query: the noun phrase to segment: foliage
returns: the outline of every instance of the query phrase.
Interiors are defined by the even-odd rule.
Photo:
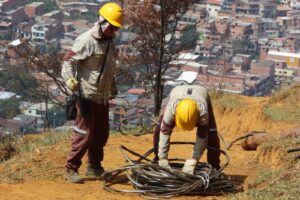
[[[10,32],[1,33],[0,36],[0,40],[9,40],[7,41],[13,40],[15,36],[14,37],[15,33],[12,31],[8,31]]]
[[[35,99],[36,95],[35,94],[31,92],[31,88],[37,88],[37,81],[30,70],[26,69],[24,65],[11,65],[8,63],[3,63],[3,70],[0,71],[0,85],[2,85],[10,91],[15,93],[21,96],[24,100],[29,99]]]
[[[15,51],[16,56],[19,58],[19,64],[15,65],[11,65],[7,64],[0,74],[0,81],[2,81],[2,84],[7,86],[12,85],[10,89],[17,88],[17,93],[27,95],[26,97],[31,100],[33,98],[38,102],[43,102],[47,105],[49,103],[53,103],[62,107],[63,107],[64,103],[64,99],[57,98],[57,91],[66,95],[68,95],[68,91],[64,84],[63,80],[61,78],[61,67],[62,55],[57,52],[51,52],[51,54],[44,53],[40,48],[42,46],[33,46],[27,41],[23,41],[22,45],[17,49]],[[48,112],[46,109],[46,114],[44,120],[44,131],[48,126]],[[9,84],[5,84],[7,80]]]
[[[63,125],[63,124],[65,121],[65,111],[62,107],[56,106],[48,110],[48,114],[49,126],[54,128],[59,126]]]
[[[18,113],[19,109],[19,103],[18,99],[14,98],[10,98],[12,99],[4,100],[0,100],[0,108],[1,114],[2,114],[4,118],[9,119],[16,115]]]
[[[153,94],[154,98],[155,114],[157,115],[159,112],[163,96],[163,87],[162,78],[165,72],[170,66],[170,61],[180,52],[178,51],[184,49],[180,46],[174,45],[178,42],[174,36],[184,30],[185,36],[190,35],[189,29],[179,29],[179,21],[183,16],[190,6],[197,2],[194,0],[187,0],[183,1],[177,0],[150,0],[146,1],[124,0],[125,8],[125,22],[129,28],[130,31],[135,35],[129,45],[131,53],[128,53],[128,46],[124,49],[120,49],[120,55],[123,69],[125,65],[129,67],[134,66],[145,66],[146,73],[142,73],[143,80],[147,80],[151,83],[152,89],[151,93]],[[197,34],[195,34],[195,38],[197,39]]]
[[[46,103],[51,102],[62,106],[64,102],[59,100],[55,98],[55,93],[53,93],[53,88],[50,88],[50,86],[54,86],[64,94],[69,94],[63,82],[60,77],[61,77],[61,64],[62,56],[57,52],[51,55],[43,53],[42,54],[40,50],[33,47],[28,43],[24,42],[22,48],[19,48],[16,53],[23,61],[22,65],[15,65],[14,74],[19,78],[21,72],[30,74],[35,77],[36,85],[32,87],[24,83],[22,79],[18,80],[22,86],[32,94],[35,94],[36,97],[39,98],[39,101],[43,101]]]
[[[251,53],[252,49],[253,51],[254,46],[252,42],[250,42],[252,41],[248,39],[245,39],[241,40],[234,40],[232,43],[232,48],[235,54],[236,53],[244,53],[246,54]]]

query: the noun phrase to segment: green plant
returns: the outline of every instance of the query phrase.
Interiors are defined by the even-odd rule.
[[[48,158],[47,154],[52,154],[55,144],[66,141],[70,134],[66,133],[43,133],[45,134],[33,135],[28,135],[22,138],[13,138],[6,141],[8,142],[0,142],[0,155],[1,153],[1,144],[11,145],[15,147],[15,153],[7,159],[1,162],[0,163],[0,182],[4,182],[11,183],[18,182],[29,179],[35,179],[52,180],[56,178],[61,176],[61,171],[63,171],[63,165],[59,165],[52,159]],[[59,149],[59,155],[65,155],[64,149]]]
[[[276,140],[271,140],[261,145],[261,150],[264,150],[270,152],[277,150],[281,151],[283,153],[280,157],[283,163],[282,167],[274,169],[266,169],[261,172],[253,183],[251,189],[243,193],[237,194],[230,196],[230,199],[239,199],[268,200],[272,200],[299,199],[300,185],[300,176],[299,172],[300,162],[294,160],[294,155],[287,155],[287,149],[300,145],[300,138],[289,138],[284,140],[280,139]]]
[[[289,102],[299,102],[300,98],[300,84],[298,84],[291,87],[282,88],[282,89],[276,92],[270,96],[269,103],[272,104],[278,102],[283,102],[283,100],[285,104]]]
[[[285,105],[278,107],[280,106],[269,106],[271,105],[265,106],[263,111],[265,115],[269,118],[274,121],[283,121],[287,122],[296,123],[300,122],[300,106],[296,106],[292,104],[285,104]]]
[[[209,92],[211,93],[210,94],[211,98],[214,103],[215,104],[220,106],[224,108],[228,108],[230,109],[237,108],[241,108],[245,106],[245,103],[241,101],[239,97],[237,95],[231,94],[225,92],[213,90]]]

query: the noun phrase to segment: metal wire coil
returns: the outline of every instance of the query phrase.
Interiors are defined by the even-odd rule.
[[[121,145],[120,149],[126,159],[127,165],[121,168],[111,171],[103,173],[104,185],[104,189],[111,192],[132,193],[137,193],[146,198],[167,198],[184,195],[220,195],[226,193],[235,193],[242,190],[241,186],[235,181],[228,176],[221,172],[228,164],[229,160],[229,156],[222,149],[221,152],[226,157],[226,161],[219,171],[212,168],[210,164],[206,163],[199,163],[195,170],[195,174],[193,175],[188,174],[181,171],[184,161],[183,159],[169,159],[172,170],[167,169],[159,166],[148,158],[149,155],[154,152],[153,148],[148,151],[143,155],[141,155]],[[124,184],[129,182],[132,184],[134,189],[129,190],[127,189],[118,189],[112,185],[119,184]],[[195,144],[192,142],[172,142],[171,145],[186,144]],[[136,156],[138,160],[132,160],[126,153]]]

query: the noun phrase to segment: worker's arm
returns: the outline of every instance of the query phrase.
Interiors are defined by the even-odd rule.
[[[79,61],[82,60],[83,60],[88,57],[91,52],[90,51],[88,47],[87,48],[88,39],[81,36],[79,36],[75,41],[75,42],[72,48],[66,52],[65,56],[64,57],[62,65],[62,69],[61,74],[64,80],[64,81],[68,82],[74,82],[69,80],[75,79],[76,75],[77,66]]]
[[[168,154],[170,146],[170,137],[174,127],[175,127],[175,112],[174,105],[175,105],[173,101],[169,101],[166,106],[165,113],[164,111],[163,119],[161,125],[159,137],[158,151],[158,155],[159,161],[158,160],[159,165],[170,169],[170,167],[168,159]]]

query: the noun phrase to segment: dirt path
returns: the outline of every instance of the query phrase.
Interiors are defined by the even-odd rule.
[[[86,181],[83,185],[71,184],[65,181],[61,177],[54,181],[39,180],[29,181],[18,184],[0,184],[0,200],[31,200],[35,199],[48,200],[75,200],[80,199],[84,200],[105,199],[142,199],[136,195],[129,195],[110,193],[102,189],[102,181]],[[104,151],[106,151],[104,165],[107,170],[115,169],[124,165],[124,159],[118,147],[121,143],[130,149],[142,154],[151,148],[152,140],[152,135],[147,135],[139,137],[119,136],[112,136]],[[244,152],[239,145],[234,145],[229,153],[231,158],[230,166],[224,171],[228,174],[238,179],[247,189],[247,184],[253,180],[256,174],[262,167],[250,158],[254,158],[255,152]],[[60,144],[63,151],[59,148],[55,148],[50,152],[45,152],[46,158],[56,161],[58,167],[63,169],[66,155],[62,155],[60,153],[68,150],[69,144],[67,143]],[[170,157],[175,157],[175,151],[176,153],[176,157],[187,158],[191,155],[192,150],[192,146],[180,145],[172,146],[170,152]],[[195,136],[192,132],[180,133],[175,132],[172,137],[172,141],[193,141]],[[178,199],[224,199],[224,197],[179,197]],[[234,138],[226,135],[224,136],[227,141],[231,141]],[[80,170],[82,174],[85,168],[85,164],[84,163]]]

